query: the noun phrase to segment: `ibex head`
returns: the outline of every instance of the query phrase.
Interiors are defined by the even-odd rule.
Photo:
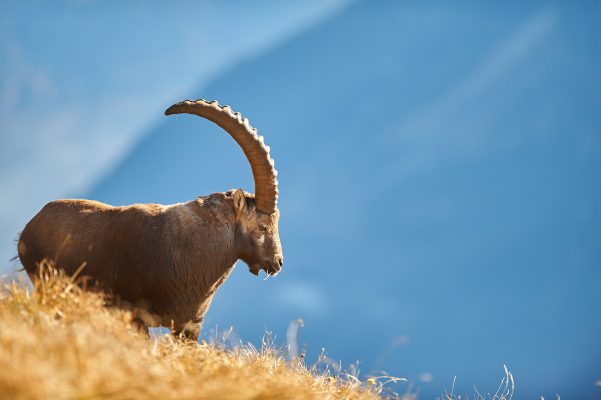
[[[251,273],[258,275],[260,268],[270,275],[275,275],[280,271],[283,263],[283,255],[278,231],[279,213],[277,209],[271,214],[264,213],[256,208],[255,197],[238,189],[230,193],[234,210],[237,217],[236,236],[235,240],[240,252],[240,257],[249,267]]]
[[[233,137],[243,150],[251,166],[255,183],[255,195],[248,194],[239,189],[226,193],[231,198],[236,224],[236,246],[239,252],[239,256],[249,267],[251,273],[258,275],[261,268],[271,275],[277,274],[281,269],[283,262],[283,255],[278,231],[279,213],[277,207],[278,191],[277,172],[274,167],[274,163],[269,154],[270,148],[264,144],[263,137],[258,135],[256,129],[250,126],[249,122],[238,113],[232,111],[229,106],[221,106],[215,101],[210,102],[203,100],[192,101],[188,100],[173,105],[164,112],[168,115],[183,113],[193,114],[206,118],[220,126]]]

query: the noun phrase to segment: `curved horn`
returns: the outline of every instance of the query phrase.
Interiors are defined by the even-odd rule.
[[[258,135],[256,129],[250,126],[248,119],[242,117],[240,113],[233,112],[229,106],[220,106],[218,102],[200,99],[195,101],[186,100],[173,105],[165,111],[166,115],[185,113],[201,116],[217,124],[232,136],[242,149],[251,166],[255,184],[255,200],[256,208],[264,213],[271,214],[276,210],[278,194],[277,172],[274,167],[274,163],[269,154],[270,148],[264,144],[264,138]]]

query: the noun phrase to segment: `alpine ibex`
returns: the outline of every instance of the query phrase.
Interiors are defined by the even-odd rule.
[[[251,166],[255,184],[255,195],[247,193],[240,189],[203,196],[191,201],[172,205],[144,204],[117,207],[90,200],[59,200],[48,203],[26,226],[19,238],[18,247],[19,258],[31,279],[35,279],[40,261],[48,258],[69,274],[73,274],[85,262],[85,267],[82,273],[117,297],[134,305],[143,303],[152,314],[159,316],[161,325],[172,326],[175,331],[197,339],[201,324],[216,291],[229,275],[238,259],[242,259],[256,276],[262,268],[268,275],[275,275],[282,269],[283,257],[278,231],[279,212],[277,206],[278,191],[277,172],[269,155],[269,148],[246,119],[226,106],[220,106],[217,102],[187,100],[173,105],[165,111],[166,115],[185,113],[198,115],[214,122],[230,134],[243,150]]]

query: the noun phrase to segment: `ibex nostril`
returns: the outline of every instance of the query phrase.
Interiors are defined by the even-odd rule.
[[[283,258],[279,257],[278,256],[277,261],[279,266],[282,267],[283,265]]]

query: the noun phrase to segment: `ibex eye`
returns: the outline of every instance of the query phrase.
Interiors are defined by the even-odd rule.
[[[261,231],[265,231],[267,230],[267,226],[265,224],[261,224],[260,223],[259,228]]]

